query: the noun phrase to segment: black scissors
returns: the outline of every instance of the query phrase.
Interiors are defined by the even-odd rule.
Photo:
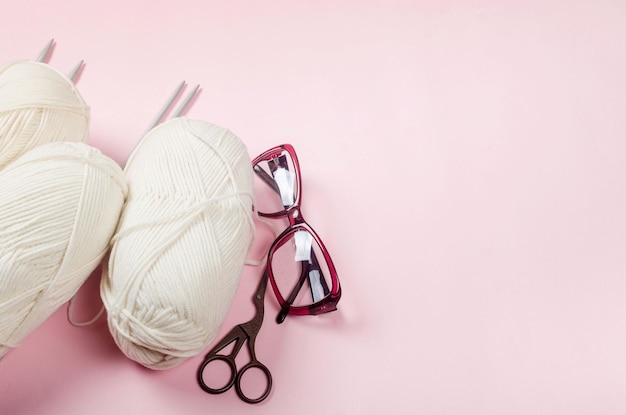
[[[256,314],[250,321],[235,326],[228,334],[224,336],[206,356],[197,373],[197,379],[200,386],[204,391],[213,394],[219,394],[227,392],[234,384],[239,398],[248,403],[258,403],[262,401],[269,395],[272,385],[271,373],[268,368],[257,360],[255,353],[255,343],[256,337],[262,326],[264,315],[264,299],[269,275],[265,271],[252,300],[256,308]],[[213,388],[206,385],[203,375],[206,368],[212,361],[221,361],[227,363],[231,371],[231,376],[226,385],[220,388]],[[259,369],[265,376],[267,380],[266,387],[261,396],[254,398],[247,397],[241,387],[241,382],[245,372],[253,368]],[[248,349],[251,361],[239,370],[236,365],[235,358],[246,340],[248,340]],[[217,354],[232,342],[236,342],[232,351],[229,355]]]

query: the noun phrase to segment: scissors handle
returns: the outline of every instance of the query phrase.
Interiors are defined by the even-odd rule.
[[[268,368],[257,360],[252,361],[237,371],[235,360],[231,356],[221,355],[211,355],[203,361],[198,370],[197,379],[200,386],[205,392],[212,394],[220,394],[226,392],[234,385],[238,395],[242,400],[248,403],[258,403],[266,399],[270,392],[272,387],[272,379],[271,374]],[[230,376],[227,382],[221,387],[212,387],[207,385],[204,378],[204,373],[209,365],[216,361],[225,362],[230,369]],[[257,397],[251,397],[246,394],[242,387],[242,383],[244,376],[250,369],[258,369],[262,372],[266,379],[265,389],[263,390],[262,394]]]
[[[268,368],[257,360],[254,360],[249,363],[240,369],[236,376],[235,386],[238,396],[244,401],[251,404],[258,403],[262,401],[267,398],[270,393],[272,386],[272,379],[271,374]],[[241,386],[242,380],[245,374],[249,369],[259,369],[264,375],[266,379],[266,385],[264,390],[262,394],[256,398],[252,398],[246,395]]]
[[[220,394],[225,392],[231,388],[235,383],[238,376],[235,360],[230,356],[213,354],[207,357],[202,363],[197,372],[197,380],[201,388],[206,392],[212,394]],[[215,361],[221,361],[226,363],[229,367],[231,372],[230,377],[224,386],[216,388],[212,388],[205,383],[204,377],[204,373],[209,364]]]

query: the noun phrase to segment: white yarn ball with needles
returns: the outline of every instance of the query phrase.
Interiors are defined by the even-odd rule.
[[[17,61],[0,67],[0,169],[29,150],[41,144],[51,142],[86,142],[88,135],[89,109],[73,83],[68,77],[45,63],[28,61]]]
[[[130,190],[113,243],[109,261],[101,282],[101,295],[107,311],[109,328],[118,346],[127,357],[151,369],[166,369],[202,352],[217,335],[229,309],[240,279],[254,227],[252,219],[253,186],[251,161],[241,140],[228,130],[209,123],[175,117],[151,130],[132,153],[125,169]]]
[[[64,303],[72,297],[97,266],[109,248],[110,240],[116,228],[127,191],[124,174],[117,164],[96,149],[82,143],[50,143],[41,145],[23,155],[0,172],[0,357],[7,353],[10,348],[17,347],[22,340]]]

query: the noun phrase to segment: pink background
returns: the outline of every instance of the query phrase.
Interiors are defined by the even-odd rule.
[[[262,405],[244,405],[232,391],[221,396],[206,395],[194,382],[201,355],[167,372],[152,372],[125,358],[113,343],[104,320],[81,330],[67,323],[65,306],[0,362],[0,414],[338,414],[626,414],[626,35],[626,3],[619,1],[268,1],[46,1],[20,0],[0,14],[0,62],[34,57],[52,36],[58,42],[50,63],[65,72],[82,58],[88,63],[77,86],[92,109],[90,144],[122,163],[170,92],[183,79],[204,89],[188,115],[230,128],[245,141],[251,156],[279,143],[292,142],[298,151],[304,175],[304,214],[325,241],[336,262],[344,292],[338,312],[319,317],[290,318],[280,327],[273,322],[277,302],[268,294],[266,322],[257,343],[258,356],[274,374],[274,391]],[[222,333],[253,315],[250,298],[261,270],[248,266]],[[80,292],[77,312],[89,315],[99,304],[96,274]]]

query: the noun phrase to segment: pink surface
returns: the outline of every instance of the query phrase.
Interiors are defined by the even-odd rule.
[[[273,371],[274,389],[267,401],[254,407],[241,402],[232,391],[221,396],[205,395],[194,382],[201,355],[167,372],[153,372],[127,360],[112,342],[104,318],[89,328],[75,328],[66,321],[65,306],[0,362],[0,414],[313,414],[336,413],[373,414],[621,414],[626,412],[626,102],[626,5],[618,1],[458,2],[421,1],[265,2],[164,1],[50,2],[23,0],[6,7],[0,18],[0,62],[34,57],[52,36],[58,43],[50,64],[68,72],[80,58],[88,63],[77,86],[93,110],[90,143],[120,162],[125,159],[171,90],[183,79],[204,89],[188,115],[227,127],[243,138],[252,156],[278,143],[290,142],[297,148],[304,177],[304,214],[326,243],[335,260],[344,291],[338,312],[323,316],[290,318],[280,327],[272,322],[277,302],[268,294],[266,321],[257,343],[258,357]],[[222,332],[252,315],[250,298],[261,270],[249,266]],[[80,293],[78,312],[87,315],[99,305],[96,275]]]

